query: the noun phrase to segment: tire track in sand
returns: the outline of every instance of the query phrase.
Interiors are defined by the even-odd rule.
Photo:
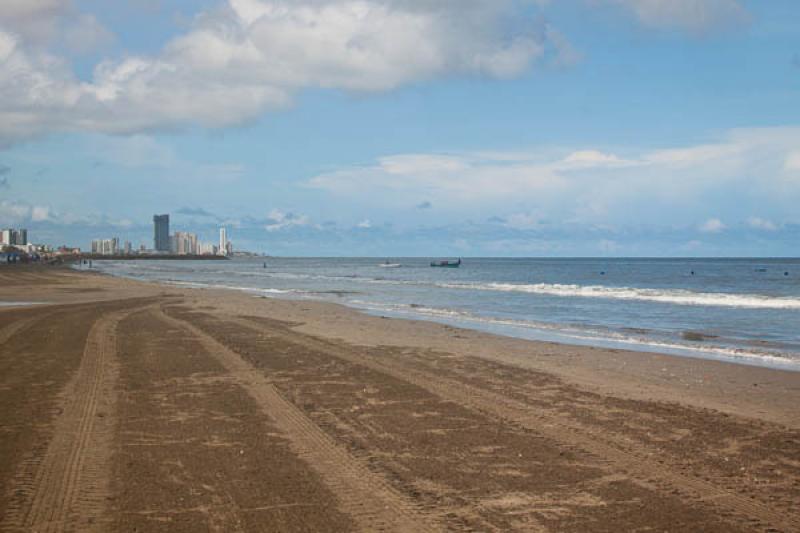
[[[56,421],[52,438],[43,456],[23,463],[15,479],[15,496],[9,509],[6,524],[11,530],[45,532],[78,531],[106,531],[103,516],[110,491],[109,483],[114,425],[115,392],[118,370],[116,358],[116,325],[127,312],[116,312],[103,315],[90,329],[79,368],[63,391],[63,411]]]
[[[293,404],[284,398],[266,376],[236,353],[191,323],[166,315],[162,309],[160,316],[166,321],[191,332],[228,371],[284,433],[290,442],[292,449],[318,473],[339,499],[343,509],[364,531],[393,531],[414,533],[426,531],[437,531],[441,529],[431,516],[426,514],[395,489],[380,475],[370,470],[330,437]]]
[[[659,462],[660,453],[638,444],[641,449],[637,451],[615,442],[605,435],[556,413],[549,413],[498,393],[435,374],[392,360],[383,359],[379,361],[355,347],[347,349],[321,338],[294,331],[288,328],[279,328],[289,342],[346,360],[418,386],[442,398],[535,432],[556,442],[567,448],[587,453],[617,471],[622,471],[645,486],[655,487],[663,493],[680,495],[690,504],[698,504],[715,509],[726,520],[740,519],[750,527],[760,527],[767,531],[800,531],[800,516],[786,513],[706,480],[679,472]],[[234,322],[262,334],[266,328],[244,319],[233,319]]]
[[[49,314],[44,316],[40,315],[16,320],[12,323],[0,329],[0,347],[8,341],[12,337],[32,325],[36,322],[49,317]]]

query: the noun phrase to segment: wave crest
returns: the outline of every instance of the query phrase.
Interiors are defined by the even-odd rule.
[[[786,297],[776,297],[754,294],[720,293],[708,293],[677,289],[663,289],[620,287],[611,287],[595,285],[545,284],[474,283],[476,284],[438,284],[444,288],[527,293],[566,297],[600,298],[626,300],[649,301],[683,305],[732,307],[770,309],[800,309],[800,298]]]

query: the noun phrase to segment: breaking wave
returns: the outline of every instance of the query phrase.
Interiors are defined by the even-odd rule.
[[[565,297],[600,298],[622,300],[649,301],[682,305],[731,307],[758,309],[800,309],[800,298],[790,297],[773,297],[765,295],[749,294],[696,292],[687,290],[620,287],[611,287],[595,285],[551,284],[466,283],[436,284],[442,288],[526,293]]]
[[[773,365],[794,370],[800,369],[800,361],[781,351],[778,346],[774,348],[751,349],[716,343],[698,343],[682,342],[678,339],[657,338],[644,334],[615,331],[602,328],[575,324],[571,325],[525,320],[481,316],[465,311],[408,304],[392,304],[358,300],[351,302],[357,307],[369,311],[394,313],[398,315],[416,318],[426,317],[431,319],[454,323],[467,327],[471,324],[488,326],[489,331],[498,326],[557,335],[559,337],[543,338],[535,334],[530,338],[560,342],[594,345],[598,344],[659,353],[673,353],[682,355],[707,356],[711,358],[758,365],[762,364]]]

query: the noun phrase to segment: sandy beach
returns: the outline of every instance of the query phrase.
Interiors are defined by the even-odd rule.
[[[800,373],[691,358],[519,340],[437,324],[369,316],[335,304],[261,298],[238,292],[176,288],[57,268],[7,267],[0,269],[0,302],[40,302],[34,306],[0,307],[0,531],[721,531],[800,531]]]

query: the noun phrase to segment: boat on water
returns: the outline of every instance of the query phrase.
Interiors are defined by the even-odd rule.
[[[385,262],[380,264],[377,266],[384,268],[398,268],[402,266],[400,263],[392,263],[388,261]]]
[[[450,260],[440,260],[432,261],[430,264],[431,267],[448,268],[456,268],[460,267],[462,260],[460,258],[456,261]]]

